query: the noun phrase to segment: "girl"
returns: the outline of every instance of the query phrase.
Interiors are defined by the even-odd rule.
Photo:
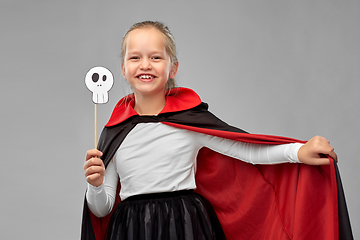
[[[111,216],[106,228],[106,239],[219,239],[249,237],[257,238],[262,237],[281,239],[289,236],[289,229],[284,215],[268,217],[282,211],[274,206],[285,200],[284,208],[294,202],[282,197],[282,193],[273,194],[277,187],[276,183],[286,184],[295,176],[301,176],[300,170],[302,163],[313,165],[329,165],[329,159],[325,154],[336,160],[337,156],[327,140],[318,136],[304,144],[292,139],[248,134],[241,130],[227,125],[207,111],[207,107],[193,91],[185,88],[174,88],[174,81],[179,65],[177,59],[174,39],[167,27],[158,22],[146,21],[133,25],[123,38],[121,70],[124,77],[130,84],[134,93],[120,100],[103,132],[99,141],[99,150],[95,149],[87,151],[84,169],[88,186],[85,203],[91,211],[84,214],[84,219],[91,218],[95,236],[103,234],[95,230],[95,219]],[[264,215],[259,222],[270,225],[265,232],[257,228],[250,233],[237,229],[245,227],[247,222],[256,221],[256,214]],[[243,212],[249,207],[257,212],[236,213],[230,222],[228,208],[233,206]],[[90,239],[87,227],[83,225],[83,239]],[[287,177],[283,182],[278,176],[280,167]],[[277,164],[268,167],[260,166],[256,168],[251,164]],[[278,231],[269,236],[269,229],[278,227]],[[310,181],[314,168],[309,167]],[[320,185],[328,180],[316,179]],[[248,205],[243,204],[250,194]],[[262,192],[252,195],[257,188]],[[231,221],[239,222],[234,227]],[[265,185],[273,180],[270,187]],[[262,232],[257,237],[254,232]],[[297,164],[278,164],[279,163],[299,163]],[[228,178],[241,180],[223,180]],[[121,202],[115,200],[120,196]],[[237,206],[240,201],[243,205]]]

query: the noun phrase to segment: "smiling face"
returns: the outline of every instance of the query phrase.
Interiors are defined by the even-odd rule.
[[[121,66],[123,76],[127,80],[134,90],[135,96],[140,94],[142,95],[161,94],[165,94],[165,85],[169,78],[174,78],[177,72],[178,67],[178,63],[172,63],[169,55],[166,50],[164,35],[158,30],[152,27],[133,29],[127,36],[125,44],[125,49],[124,60]]]

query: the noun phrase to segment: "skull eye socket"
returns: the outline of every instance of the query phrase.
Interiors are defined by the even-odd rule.
[[[98,73],[94,73],[92,76],[92,81],[96,83],[99,79],[99,74]]]
[[[107,76],[105,74],[102,78],[103,81],[105,82],[107,80]]]

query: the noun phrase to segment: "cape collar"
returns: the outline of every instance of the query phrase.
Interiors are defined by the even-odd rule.
[[[166,98],[166,103],[164,108],[159,114],[172,112],[176,112],[190,109],[197,106],[201,103],[201,99],[193,90],[186,88],[172,88]],[[133,93],[121,99],[115,107],[109,120],[105,127],[110,127],[118,124],[133,116],[139,115],[133,108],[135,104],[135,99]]]

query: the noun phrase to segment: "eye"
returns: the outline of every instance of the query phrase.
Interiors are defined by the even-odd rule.
[[[107,76],[105,74],[102,78],[103,81],[105,82],[107,80]]]
[[[128,59],[133,60],[138,60],[140,58],[136,56],[133,56]]]
[[[161,59],[161,57],[159,56],[153,56],[152,59],[157,60]]]
[[[99,79],[99,74],[98,73],[94,73],[92,76],[92,81],[96,83]]]

